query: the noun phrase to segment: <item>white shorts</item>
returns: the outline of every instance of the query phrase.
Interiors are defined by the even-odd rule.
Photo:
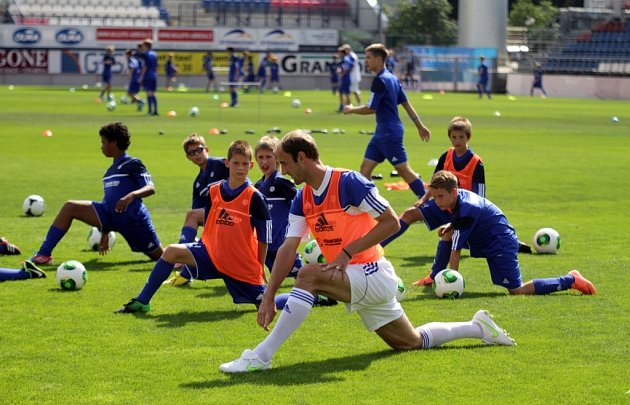
[[[345,304],[347,312],[357,312],[367,330],[371,332],[401,317],[405,313],[396,298],[398,282],[393,266],[387,259],[382,258],[377,262],[347,265],[346,271],[351,285],[351,302]]]
[[[351,82],[350,87],[350,92],[352,93],[356,93],[360,94],[359,83],[360,82]]]

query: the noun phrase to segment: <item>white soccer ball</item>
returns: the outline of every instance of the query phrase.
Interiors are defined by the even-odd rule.
[[[191,117],[195,117],[199,116],[200,112],[199,108],[195,106],[190,109],[189,114]]]
[[[304,252],[303,256],[304,260],[307,264],[320,263],[326,263],[326,260],[316,240],[309,240],[304,247]]]
[[[433,284],[433,291],[438,298],[449,298],[453,299],[461,297],[463,294],[465,285],[463,276],[458,271],[450,269],[445,269],[436,274]]]
[[[62,263],[57,269],[56,276],[56,280],[62,290],[78,290],[82,288],[87,281],[87,272],[84,266],[80,262],[73,260]]]
[[[93,251],[98,251],[102,234],[98,228],[92,227],[89,232],[87,238],[88,249],[95,250]],[[108,248],[111,251],[116,241],[116,236],[115,232],[111,231],[107,234],[109,235]]]
[[[130,104],[131,100],[127,95],[124,95],[120,97],[120,102],[123,104]]]
[[[299,108],[301,105],[301,101],[298,99],[296,98],[292,100],[291,104],[293,108]]]
[[[404,283],[400,277],[396,276],[396,277],[398,281],[396,293],[396,298],[398,302],[400,302],[404,300],[407,291],[406,287]]]
[[[106,106],[109,111],[114,111],[116,107],[116,102],[113,100],[112,100],[108,102]]]
[[[533,242],[534,248],[538,253],[555,254],[559,250],[561,242],[559,233],[555,230],[551,228],[542,228],[535,233],[533,237]]]
[[[23,211],[25,215],[30,216],[40,216],[44,214],[45,208],[45,201],[41,196],[37,195],[30,195],[24,200],[23,205]]]

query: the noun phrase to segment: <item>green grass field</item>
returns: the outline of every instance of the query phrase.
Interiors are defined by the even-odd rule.
[[[153,265],[142,255],[132,253],[122,238],[105,258],[87,249],[88,225],[76,222],[54,252],[56,264],[73,258],[86,264],[89,281],[81,292],[62,292],[54,282],[55,267],[48,267],[48,279],[2,283],[0,305],[0,401],[4,403],[341,403],[622,403],[630,401],[629,303],[630,263],[628,248],[628,180],[623,171],[630,155],[628,102],[616,101],[494,97],[491,101],[468,94],[409,94],[412,102],[433,133],[430,143],[421,143],[408,117],[405,143],[414,169],[427,181],[434,169],[426,164],[449,147],[445,126],[454,115],[464,115],[473,122],[472,148],[485,160],[488,198],[500,206],[523,240],[528,241],[539,227],[554,227],[563,237],[559,255],[521,255],[523,279],[560,275],[575,267],[596,284],[598,296],[582,296],[572,291],[545,296],[510,297],[504,289],[492,285],[484,259],[463,258],[460,269],[466,278],[466,292],[459,301],[438,301],[429,290],[410,287],[403,305],[414,326],[429,322],[469,320],[478,308],[488,309],[519,343],[516,347],[487,347],[474,340],[459,341],[434,350],[394,353],[374,334],[367,334],[356,314],[346,314],[342,306],[314,309],[309,319],[274,356],[274,369],[263,374],[229,376],[219,373],[218,364],[237,358],[244,348],[255,346],[267,333],[255,324],[256,312],[252,306],[234,305],[221,281],[197,282],[190,288],[163,287],[155,296],[151,315],[135,317],[111,313],[140,291]],[[101,176],[111,163],[100,151],[99,127],[113,121],[125,121],[133,135],[129,153],[142,159],[153,176],[157,193],[146,200],[163,245],[176,242],[190,201],[191,185],[197,169],[183,155],[181,140],[192,131],[204,134],[213,155],[223,156],[230,141],[241,137],[253,144],[268,128],[276,126],[285,132],[295,128],[344,128],[346,134],[315,134],[325,164],[357,169],[369,137],[358,132],[374,128],[374,118],[335,114],[337,100],[327,91],[295,91],[289,99],[281,94],[243,94],[239,109],[223,109],[218,106],[229,97],[223,93],[218,101],[199,91],[159,93],[161,117],[148,117],[121,103],[113,113],[95,101],[98,89],[4,87],[0,88],[0,233],[22,248],[24,257],[1,256],[0,267],[14,267],[37,250],[57,211],[67,199],[101,200]],[[386,253],[407,285],[429,271],[438,237],[415,224],[406,235],[388,247]],[[387,191],[383,186],[392,168],[386,163],[375,169],[385,177],[376,183],[398,213],[415,202],[411,191]],[[48,209],[42,218],[24,217],[21,208],[22,200],[31,193],[44,196]],[[207,135],[210,128],[229,129],[227,135]],[[290,108],[292,97],[302,99],[301,109]],[[186,114],[193,105],[201,109],[199,118]],[[168,110],[177,111],[177,118],[166,117]],[[41,136],[43,130],[52,130],[53,137]],[[261,173],[255,168],[250,177],[256,180]]]

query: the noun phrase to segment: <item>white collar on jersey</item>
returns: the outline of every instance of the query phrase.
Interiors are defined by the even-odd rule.
[[[322,195],[325,191],[329,185],[332,174],[333,169],[331,167],[327,166],[326,165],[326,170],[325,175],[321,184],[318,189],[313,189],[313,194],[318,197]]]

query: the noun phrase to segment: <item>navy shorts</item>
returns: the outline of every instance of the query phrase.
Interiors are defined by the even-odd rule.
[[[493,284],[504,287],[508,289],[514,289],[520,287],[522,283],[520,268],[517,258],[517,252],[506,252],[498,255],[486,258],[489,268]]]
[[[213,71],[209,71],[208,73],[207,71],[207,77],[209,80],[213,80],[215,79],[215,75]]]
[[[429,200],[423,204],[418,208],[420,211],[424,219],[424,221],[429,230],[433,230],[437,228],[450,222],[451,220],[451,215],[448,211],[444,211],[440,209],[437,205],[434,200]]]
[[[407,162],[408,158],[401,138],[397,138],[393,139],[389,137],[374,135],[371,139],[366,149],[364,156],[365,159],[381,163],[386,159],[394,166]]]
[[[102,76],[102,80],[103,84],[110,84],[111,82],[112,74],[110,73],[108,74],[103,74]]]
[[[143,86],[143,90],[147,92],[155,92],[157,88],[157,83],[156,79],[146,78],[145,77],[142,84]]]
[[[350,94],[350,81],[348,80],[341,80],[341,85],[340,83],[339,90],[340,94]]]
[[[204,245],[201,241],[184,244],[193,256],[195,261],[195,269],[188,266],[181,272],[182,276],[186,277],[190,275],[191,278],[200,280],[219,279],[223,280],[235,304],[252,304],[259,305],[262,299],[262,296],[266,289],[265,285],[255,285],[234,279],[220,272],[213,263]]]
[[[140,83],[136,82],[130,82],[128,86],[128,94],[135,94],[139,93],[140,89]]]
[[[102,203],[98,202],[91,202],[101,224],[101,232],[115,231],[121,234],[127,242],[132,251],[146,253],[150,253],[160,247],[160,241],[158,237],[149,215],[138,218],[132,218],[122,213],[120,214],[107,211]]]
[[[288,275],[288,277],[297,277],[298,272],[303,266],[302,260],[300,254],[296,252],[295,262],[294,260],[293,266]],[[265,264],[271,273],[277,254],[278,250],[268,250],[266,255]]]

